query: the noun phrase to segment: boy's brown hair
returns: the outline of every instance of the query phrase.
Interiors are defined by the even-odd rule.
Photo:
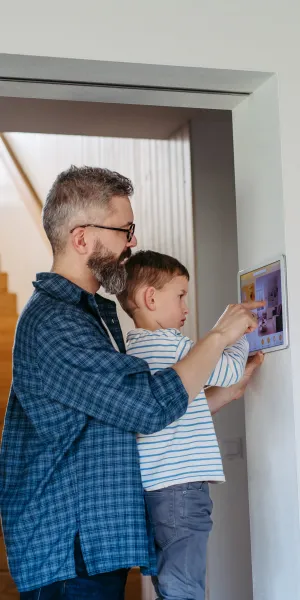
[[[125,290],[117,296],[122,307],[131,318],[137,306],[135,302],[136,293],[144,285],[160,290],[176,276],[185,276],[189,281],[189,271],[176,259],[167,255],[153,251],[141,251],[137,252],[130,257],[126,263],[127,281]]]

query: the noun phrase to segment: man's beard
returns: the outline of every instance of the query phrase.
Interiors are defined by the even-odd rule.
[[[127,274],[125,264],[119,264],[125,259],[131,257],[131,249],[129,248],[121,254],[118,258],[110,251],[103,246],[101,242],[98,241],[95,245],[94,250],[87,263],[87,265],[96,279],[103,287],[107,293],[116,295],[120,293],[125,289],[127,278]]]

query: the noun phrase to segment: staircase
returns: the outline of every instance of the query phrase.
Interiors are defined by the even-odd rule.
[[[0,273],[0,436],[1,438],[4,421],[5,411],[11,383],[12,355],[12,350],[15,330],[17,319],[17,310],[16,295],[8,292],[8,281],[6,273]],[[1,600],[17,600],[19,596],[13,581],[10,576],[8,569],[3,537],[0,529],[0,596]]]

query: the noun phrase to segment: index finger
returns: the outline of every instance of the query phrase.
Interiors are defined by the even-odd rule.
[[[266,306],[266,302],[264,301],[253,301],[251,302],[247,302],[243,303],[243,306],[248,309],[251,310],[259,308],[262,308]]]

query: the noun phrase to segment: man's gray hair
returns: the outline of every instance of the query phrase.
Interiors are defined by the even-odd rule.
[[[76,218],[76,214],[83,213],[91,208],[99,207],[103,208],[108,207],[113,196],[117,196],[130,197],[133,193],[133,186],[131,181],[117,172],[113,172],[107,169],[87,166],[79,167],[73,166],[59,174],[52,186],[47,196],[43,211],[43,225],[53,250],[54,255],[63,251],[66,245],[68,229],[69,225],[76,226],[76,223],[72,222]]]

